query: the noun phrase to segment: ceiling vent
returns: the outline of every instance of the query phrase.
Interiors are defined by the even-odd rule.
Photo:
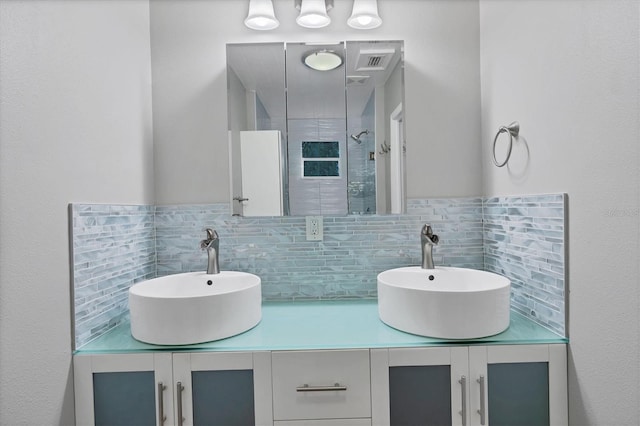
[[[364,49],[359,52],[356,64],[356,71],[384,71],[391,60],[395,52],[395,49]]]
[[[350,75],[352,76],[347,76],[347,85],[362,85],[366,84],[366,83],[370,77],[371,76],[365,75]]]

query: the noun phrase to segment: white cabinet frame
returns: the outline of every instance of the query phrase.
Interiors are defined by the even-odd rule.
[[[191,371],[253,370],[254,390],[254,404],[256,425],[273,426],[271,371],[271,352],[216,352],[184,353],[156,352],[156,353],[130,354],[74,355],[74,370],[76,425],[95,426],[93,373],[154,371],[155,384],[156,424],[160,426],[173,426],[179,424],[177,417],[177,383],[180,382],[184,389],[182,393],[183,426],[192,425],[193,414],[191,394]],[[162,393],[162,404],[165,420],[161,421],[159,416],[160,404],[158,386],[161,382],[165,387]]]
[[[253,370],[255,423],[259,426],[266,425],[273,425],[272,395],[271,372],[271,352],[201,352],[199,353],[173,353],[173,371],[174,381],[173,386],[177,388],[177,383],[181,383],[184,388],[182,392],[182,412],[184,420],[182,424],[186,426],[193,426],[192,379],[191,371]],[[174,389],[174,406],[178,407],[178,394]],[[175,424],[178,425],[177,412],[176,408],[175,413]]]
[[[389,367],[410,366],[437,366],[446,365],[450,366],[451,378],[451,411],[452,426],[463,426],[462,412],[463,402],[463,391],[466,398],[466,403],[468,408],[469,383],[468,376],[468,352],[467,347],[432,347],[424,348],[371,349],[372,411],[372,425],[377,426],[388,426],[390,422]],[[463,377],[468,380],[461,380]]]
[[[405,366],[449,365],[451,369],[451,392],[452,424],[456,426],[466,425],[481,426],[480,405],[480,388],[478,380],[481,376],[487,377],[488,364],[535,362],[547,362],[549,370],[549,405],[550,425],[568,425],[567,366],[566,344],[512,345],[443,347],[371,349],[372,421],[373,426],[385,426],[390,424],[389,367]],[[466,397],[466,418],[464,424],[461,413],[463,405],[461,384],[459,380],[463,375],[466,379],[465,393]],[[485,398],[485,425],[489,425],[488,399]],[[484,380],[484,395],[487,395],[487,380]]]
[[[479,410],[481,410],[480,384],[477,380],[482,376],[487,377],[488,364],[539,362],[548,362],[549,386],[549,419],[551,425],[568,425],[567,357],[566,344],[555,344],[545,345],[513,345],[473,346],[469,347],[469,369],[471,378],[470,383],[470,425],[481,425]],[[484,411],[486,415],[484,425],[490,424],[490,413],[488,409],[488,400],[486,397]],[[484,395],[488,395],[488,381],[484,380]]]
[[[93,373],[153,371],[155,384],[156,421],[158,426],[172,426],[174,417],[172,401],[173,397],[172,358],[171,353],[161,353],[129,354],[81,355],[74,356],[74,374],[76,421],[76,425],[95,426]],[[159,418],[160,397],[162,397],[163,412],[167,419],[163,424]],[[160,396],[157,385],[161,383],[166,387]]]
[[[370,349],[371,425],[386,426],[390,424],[389,367],[414,366],[449,365],[451,374],[451,411],[452,425],[481,425],[480,386],[477,379],[481,376],[487,377],[488,365],[504,363],[548,362],[549,386],[549,405],[550,425],[568,425],[567,360],[567,348],[565,344],[550,344],[528,345],[505,345]],[[76,425],[95,425],[93,373],[154,371],[156,419],[158,426],[173,426],[179,423],[177,418],[178,396],[176,386],[179,381],[184,388],[182,394],[183,426],[192,425],[191,371],[253,370],[255,420],[257,425],[274,426],[273,411],[272,352],[212,352],[178,353],[164,352],[125,354],[74,355],[74,370]],[[488,398],[484,398],[485,425],[489,425]],[[303,424],[331,424],[335,420],[317,421],[309,420]],[[350,424],[369,424],[367,419],[351,419]],[[463,396],[466,403],[466,418],[462,418]],[[300,421],[287,422],[283,421],[275,424],[301,424]],[[488,383],[485,379],[483,395],[487,395]],[[162,421],[159,414],[161,406],[166,420]],[[161,393],[158,384],[163,384],[165,388]]]

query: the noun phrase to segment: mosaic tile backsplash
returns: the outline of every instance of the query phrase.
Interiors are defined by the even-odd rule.
[[[566,294],[565,269],[565,214],[566,194],[561,194],[533,196],[486,198],[484,204],[484,269],[503,275],[511,279],[511,308],[517,311],[561,335],[565,335],[565,298]]]
[[[77,348],[110,330],[128,317],[128,289],[133,283],[155,277],[156,271],[154,212],[154,206],[129,206],[72,204],[69,209],[71,240],[71,256],[73,268],[73,293],[75,317],[75,344]]]
[[[564,195],[526,197],[429,199],[409,200],[407,214],[383,216],[363,215],[324,217],[324,241],[306,241],[304,216],[244,218],[229,216],[229,204],[153,206],[114,206],[73,204],[70,208],[74,278],[76,349],[127,319],[127,290],[134,283],[151,277],[206,269],[206,253],[198,248],[206,227],[215,228],[220,237],[220,269],[251,272],[262,277],[262,293],[265,300],[311,300],[346,298],[371,298],[376,296],[376,275],[389,268],[421,264],[419,230],[424,223],[430,223],[442,241],[433,254],[436,265],[486,269],[500,273],[512,279],[512,307],[564,336]],[[527,248],[527,264],[516,256]]]
[[[240,218],[228,216],[228,205],[176,206],[156,207],[157,275],[164,275],[206,269],[206,253],[199,250],[199,241],[205,237],[204,226],[215,228],[220,237],[220,267],[224,270],[240,270],[256,274],[262,278],[262,292],[264,300],[291,300],[376,297],[377,273],[390,268],[420,264],[421,258],[419,231],[423,223],[430,222],[444,243],[439,246],[433,260],[440,265],[453,265],[479,269],[483,268],[482,233],[482,198],[468,199],[428,200],[410,204],[407,215],[376,216],[372,215],[324,216],[324,241],[306,241],[305,218],[301,216]]]

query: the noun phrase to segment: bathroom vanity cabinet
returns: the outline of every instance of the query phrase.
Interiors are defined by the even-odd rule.
[[[413,335],[397,331],[380,322],[376,302],[343,302],[263,304],[263,321],[256,327],[236,337],[190,346],[158,346],[142,343],[132,338],[129,324],[125,323],[77,351],[73,357],[77,425],[136,425],[179,426],[204,425],[339,426],[428,425],[432,424],[483,425],[494,425],[541,424],[553,426],[567,424],[567,340],[513,312],[509,329],[499,335],[471,341],[449,341]]]
[[[562,344],[544,345],[470,346],[376,349],[371,349],[372,400],[378,402],[373,405],[372,417],[374,425],[440,425],[444,424],[461,425],[562,425],[568,423],[567,400],[566,345]]]
[[[412,348],[388,348],[337,350],[235,352],[163,352],[136,354],[76,355],[74,361],[76,388],[77,425],[241,425],[308,426],[421,425],[556,425],[567,424],[566,344],[545,344],[541,345],[449,346]]]
[[[272,424],[271,393],[271,352],[188,353],[157,352],[140,354],[76,355],[74,359],[76,425],[212,425],[237,426]]]

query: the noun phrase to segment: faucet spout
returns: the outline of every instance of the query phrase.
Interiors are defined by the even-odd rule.
[[[439,238],[433,231],[430,225],[425,224],[421,231],[422,264],[422,269],[435,269],[433,258],[433,247],[439,243]]]
[[[208,259],[207,270],[207,274],[220,274],[219,263],[219,238],[217,232],[210,228],[206,229],[207,234],[207,238],[201,241],[200,244],[201,249],[207,251]]]

